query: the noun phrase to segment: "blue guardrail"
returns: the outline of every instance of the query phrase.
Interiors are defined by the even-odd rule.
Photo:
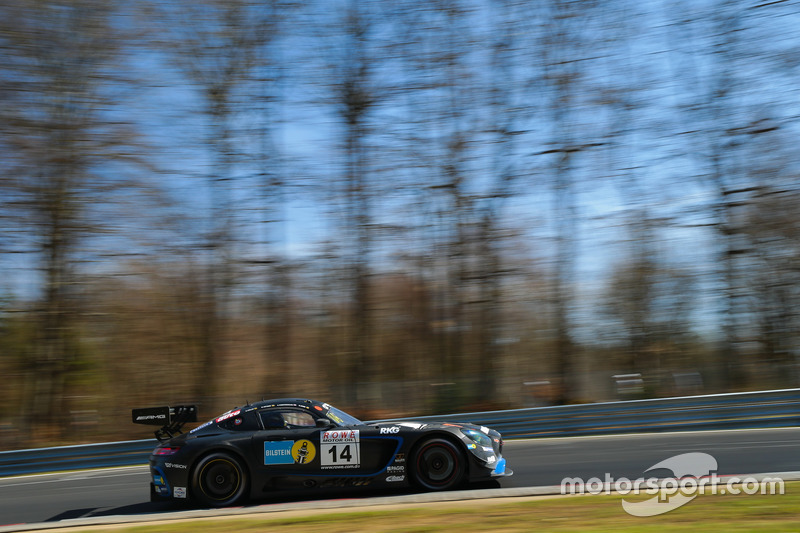
[[[392,420],[401,420],[470,422],[491,427],[501,432],[505,438],[557,437],[649,432],[788,427],[800,425],[800,389],[781,390],[670,398],[545,407],[418,417]],[[149,455],[158,442],[154,439],[20,450],[0,452],[0,477],[71,470],[140,465],[147,463]]]

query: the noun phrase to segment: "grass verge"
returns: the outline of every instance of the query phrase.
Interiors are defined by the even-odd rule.
[[[581,531],[586,532],[669,532],[722,530],[727,532],[800,531],[797,512],[800,507],[800,483],[786,483],[783,495],[725,495],[701,494],[684,506],[659,516],[640,518],[627,515],[621,505],[622,495],[570,496],[552,498],[532,498],[510,503],[501,499],[474,500],[441,504],[409,504],[399,508],[350,511],[319,511],[310,516],[279,516],[275,514],[249,515],[245,517],[203,519],[142,525],[85,528],[80,531],[111,530],[128,533],[194,533],[199,530],[210,533],[245,532],[298,532],[351,533],[355,531],[386,532],[410,532],[491,531],[497,533],[534,531],[541,532]],[[635,498],[626,496],[630,502]]]

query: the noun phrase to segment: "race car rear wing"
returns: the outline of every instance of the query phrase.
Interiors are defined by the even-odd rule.
[[[161,407],[134,409],[132,411],[132,419],[133,423],[163,426],[155,432],[156,438],[160,441],[165,441],[181,433],[182,426],[186,423],[197,422],[197,406],[193,405],[187,406],[182,405],[173,407],[165,406]]]

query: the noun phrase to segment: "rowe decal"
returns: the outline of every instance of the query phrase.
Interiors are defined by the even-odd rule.
[[[325,469],[344,468],[356,468],[360,467],[360,430],[327,430],[320,433],[320,443],[321,468]]]
[[[321,443],[355,443],[359,442],[360,430],[327,430],[322,432],[321,437]]]

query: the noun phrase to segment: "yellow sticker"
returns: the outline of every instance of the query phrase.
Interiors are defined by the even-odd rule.
[[[308,440],[298,440],[293,444],[291,452],[296,464],[302,464],[311,463],[314,459],[316,455],[316,450],[314,444]]]

